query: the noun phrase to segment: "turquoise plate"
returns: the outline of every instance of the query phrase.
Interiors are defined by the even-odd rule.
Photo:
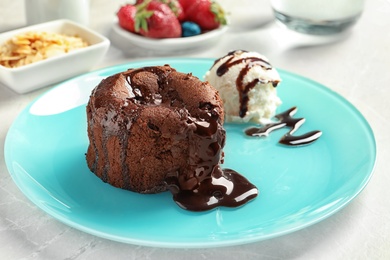
[[[46,93],[33,102],[16,118],[7,135],[5,145],[5,158],[8,169],[18,187],[36,205],[55,218],[74,228],[105,238],[132,244],[161,247],[210,247],[235,245],[268,239],[298,230],[323,220],[342,208],[358,195],[367,184],[373,171],[376,155],[375,141],[372,130],[364,118],[349,102],[322,85],[297,75],[280,70],[283,81],[278,90],[283,103],[280,112],[294,106],[298,107],[297,117],[305,117],[306,121],[296,134],[318,129],[323,131],[321,138],[311,145],[293,148],[279,145],[278,140],[288,129],[279,129],[266,138],[251,138],[244,135],[243,130],[248,126],[226,124],[227,136],[224,167],[234,169],[243,174],[260,189],[260,194],[256,199],[239,208],[220,208],[206,212],[196,213],[183,210],[175,204],[169,192],[151,195],[143,195],[115,188],[104,183],[88,170],[85,159],[85,153],[88,145],[85,106],[91,90],[103,77],[134,67],[169,64],[181,72],[190,72],[201,78],[213,63],[213,59],[158,59],[130,63],[91,72],[64,82]]]

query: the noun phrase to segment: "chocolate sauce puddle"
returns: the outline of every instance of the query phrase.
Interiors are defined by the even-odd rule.
[[[273,131],[284,127],[288,127],[292,128],[279,140],[279,143],[286,145],[293,146],[299,146],[309,144],[317,140],[322,134],[322,132],[317,130],[315,131],[311,131],[301,135],[293,135],[294,132],[305,122],[305,118],[294,118],[293,116],[297,111],[297,107],[292,107],[286,111],[274,116],[280,121],[273,123],[267,124],[261,127],[253,127],[246,130],[245,132],[248,136],[257,137],[266,136]]]
[[[181,208],[192,211],[203,211],[212,209],[220,206],[231,207],[237,207],[242,205],[255,198],[258,194],[258,189],[244,177],[235,171],[230,169],[225,169],[221,170],[218,166],[217,172],[202,181],[196,189],[192,190],[184,190],[178,188],[178,184],[170,183],[169,187],[173,195],[173,199]]]

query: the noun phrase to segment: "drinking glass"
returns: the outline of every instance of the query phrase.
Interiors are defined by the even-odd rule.
[[[271,5],[274,12],[275,19],[289,28],[296,31],[309,34],[323,35],[339,33],[344,31],[356,23],[363,11],[364,5],[364,0],[271,0]]]

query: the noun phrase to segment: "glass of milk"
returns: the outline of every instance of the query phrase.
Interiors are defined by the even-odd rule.
[[[273,9],[276,20],[291,29],[300,32],[310,34],[322,35],[338,33],[342,32],[351,27],[359,18],[363,10],[364,4],[364,0],[271,0],[271,5]]]

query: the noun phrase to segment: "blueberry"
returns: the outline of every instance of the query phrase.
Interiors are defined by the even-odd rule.
[[[186,37],[198,35],[201,33],[201,30],[198,24],[191,22],[184,22],[181,24],[182,30],[182,37]]]

